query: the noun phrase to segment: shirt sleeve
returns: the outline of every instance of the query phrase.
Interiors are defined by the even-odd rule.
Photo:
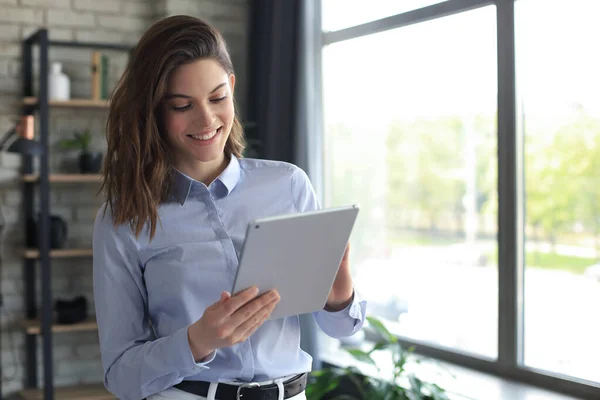
[[[365,320],[367,302],[364,300],[360,301],[355,291],[352,301],[345,309],[338,311],[333,311],[320,310],[313,313],[316,321],[325,334],[334,338],[338,338],[351,336],[362,328]],[[301,169],[296,167],[292,177],[292,191],[297,212],[312,211],[317,210],[321,208],[313,187],[306,173]]]
[[[367,304],[365,300],[360,301],[356,292],[354,292],[352,301],[345,309],[338,311],[331,311],[321,310],[313,313],[318,325],[328,336],[335,338],[339,338],[351,336],[362,328],[365,320]]]
[[[147,295],[136,245],[128,225],[114,227],[111,212],[103,206],[96,216],[93,234],[93,284],[96,316],[98,324],[102,363],[104,371],[104,381],[106,388],[121,400],[139,400],[166,389],[207,368],[209,363],[215,358],[215,352],[200,363],[195,362],[188,342],[187,327],[183,327],[169,336],[156,338],[151,327],[147,311]]]

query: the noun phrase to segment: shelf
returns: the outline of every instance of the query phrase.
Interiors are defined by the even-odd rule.
[[[57,333],[72,332],[91,331],[95,331],[98,329],[96,320],[89,320],[83,322],[72,324],[54,324],[52,327],[52,332]],[[25,320],[23,324],[26,330],[27,334],[34,335],[39,335],[41,332],[41,322],[38,320]]]
[[[100,182],[102,176],[99,174],[49,174],[49,182],[54,183],[73,183],[96,182]],[[27,174],[22,176],[25,182],[39,182],[39,174]]]
[[[81,99],[61,100],[49,100],[48,104],[52,107],[75,108],[109,108],[109,101],[105,99],[93,99],[79,98]],[[25,97],[23,100],[23,105],[29,106],[33,106],[37,105],[38,101],[36,97]]]
[[[37,272],[33,271],[32,279],[25,279],[22,296],[26,304],[37,303],[46,305],[47,310],[40,310],[34,317],[26,319],[22,317],[14,326],[21,334],[25,334],[28,340],[24,349],[22,381],[34,383],[35,388],[22,388],[14,396],[26,400],[45,400],[45,389],[51,389],[56,400],[114,400],[118,398],[107,390],[99,379],[93,384],[83,383],[89,380],[84,370],[73,374],[73,380],[59,384],[52,375],[42,385],[36,384],[40,375],[48,374],[48,362],[38,363],[38,345],[41,353],[53,344],[47,340],[38,343],[38,337],[47,339],[55,332],[67,340],[70,331],[76,334],[98,335],[98,325],[93,316],[77,324],[57,324],[54,309],[51,316],[44,313],[50,309],[54,289],[49,274],[51,265],[67,264],[91,261],[93,254],[90,243],[68,243],[65,248],[50,248],[45,235],[43,256],[39,241],[28,241],[17,250],[25,262],[26,268],[39,268],[42,276],[38,279]],[[91,93],[83,93],[69,100],[57,100],[48,95],[49,82],[37,73],[37,67],[30,62],[36,58],[44,59],[53,46],[89,50],[124,50],[128,56],[134,47],[115,43],[64,41],[50,41],[48,29],[43,27],[22,39],[22,63],[25,67],[22,73],[25,95],[18,96],[15,101],[22,116],[33,116],[35,120],[35,140],[52,139],[55,122],[47,118],[49,112],[67,116],[89,113],[103,115],[109,112],[113,102],[109,99],[99,99]],[[71,174],[51,169],[49,164],[55,149],[51,146],[43,149],[47,157],[27,157],[23,160],[28,174],[19,174],[17,181],[22,190],[22,208],[26,209],[26,215],[38,215],[39,206],[47,213],[49,191],[63,189],[68,192],[75,188],[77,193],[61,193],[60,196],[75,195],[96,197],[96,190],[103,184],[102,174],[80,174],[78,169],[73,169]],[[76,214],[82,220],[94,206],[87,206]],[[42,329],[42,317],[53,321],[47,330]],[[27,217],[20,222],[25,231],[29,227]],[[38,283],[41,287],[40,296],[37,300]],[[43,171],[45,181],[41,184],[40,176]],[[43,360],[54,364],[58,360]],[[49,257],[52,263],[46,266]],[[47,227],[45,234],[51,235]],[[39,169],[32,168],[39,163]],[[33,91],[36,86],[41,90]]]
[[[54,249],[50,250],[50,258],[69,258],[86,257],[90,257],[93,255],[93,251],[90,247],[90,249]],[[25,249],[25,258],[32,259],[36,259],[40,257],[39,250],[35,249]]]
[[[61,388],[57,387],[54,392],[55,399],[68,400],[84,399],[89,400],[110,400],[117,399],[109,392],[108,392],[102,384],[95,384],[93,385],[85,385]],[[44,396],[43,391],[43,387],[39,389],[26,389],[21,392],[21,398],[24,400],[43,400]]]

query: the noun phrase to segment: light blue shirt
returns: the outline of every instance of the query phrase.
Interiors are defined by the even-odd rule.
[[[187,328],[201,317],[206,308],[219,300],[221,291],[231,291],[248,222],[257,218],[318,209],[319,205],[308,176],[299,168],[289,163],[251,159],[237,159],[233,155],[228,166],[209,187],[176,171],[170,200],[159,206],[159,220],[155,237],[150,241],[146,230],[137,238],[127,223],[114,228],[109,210],[103,215],[104,206],[96,216],[93,239],[93,271],[95,304],[106,387],[121,400],[139,400],[168,388],[184,380],[223,381],[262,381],[310,371],[313,358],[300,348],[300,327],[298,315],[266,322],[244,342],[218,350],[200,363],[195,362],[189,346]],[[337,338],[354,334],[364,323],[366,303],[355,298],[346,309],[336,312],[321,310],[313,314],[319,326],[327,335]]]

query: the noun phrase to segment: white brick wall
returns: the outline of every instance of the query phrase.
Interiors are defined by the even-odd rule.
[[[41,24],[43,23],[44,12],[40,9],[27,8],[23,7],[2,7],[0,10],[0,22],[13,23]]]
[[[245,99],[247,6],[247,0],[0,0],[0,136],[10,128],[18,116],[22,86],[21,75],[21,41],[43,26],[48,27],[50,39],[57,40],[98,41],[134,44],[145,29],[158,18],[177,13],[185,13],[206,19],[222,31],[231,51],[237,75],[236,94],[239,105]],[[19,180],[20,157],[0,151],[0,209],[5,221],[0,244],[2,262],[0,288],[5,303],[1,310],[1,339],[2,371],[5,379],[2,384],[3,397],[20,390],[25,379],[25,336],[17,324],[24,316],[24,305],[22,259],[24,230],[21,212],[21,194]],[[102,377],[97,336],[96,332],[54,334],[54,348],[55,384],[62,385],[102,381]],[[50,194],[51,214],[63,217],[68,223],[68,247],[88,247],[91,243],[91,231],[95,214],[101,203],[101,198],[96,197],[99,184],[54,184]],[[103,129],[106,121],[106,110],[84,110],[52,109],[51,113],[50,164],[52,172],[73,172],[76,167],[76,154],[60,149],[59,140],[72,134],[76,130],[90,128],[93,133],[92,149],[103,150],[105,146]],[[57,259],[52,262],[52,284],[54,299],[86,295],[93,313],[91,263],[89,259]],[[71,77],[72,97],[86,97],[90,95],[89,66],[91,50],[51,48],[50,61],[61,61],[66,72]],[[115,84],[127,60],[120,52],[111,56],[111,81]],[[41,386],[43,377],[41,340],[38,340],[38,378]],[[40,303],[39,278],[36,282]]]
[[[14,41],[20,38],[21,27],[18,25],[14,24],[0,24],[0,37],[5,41]],[[0,0],[0,3],[5,0]]]
[[[118,0],[105,0],[101,1],[91,0],[73,0],[73,8],[77,10],[88,11],[93,11],[99,14],[106,14],[117,13],[121,10],[122,2]]]
[[[146,25],[144,21],[139,19],[139,17],[119,16],[112,15],[114,16],[97,15],[96,18],[97,24],[99,27],[111,29],[119,29],[128,32],[136,32],[141,30]]]
[[[87,27],[94,26],[95,17],[93,13],[89,12],[72,11],[67,9],[54,9],[56,10],[49,9],[47,15],[47,23],[49,27],[57,26],[76,27]]]
[[[156,10],[156,6],[150,6],[147,1],[133,0],[127,2],[123,4],[122,14],[128,16],[149,17],[153,17],[160,13],[160,10]]]
[[[71,0],[20,0],[20,5],[27,7],[40,7],[61,8],[70,8]]]
[[[95,29],[85,30],[83,29],[75,31],[75,41],[92,42],[96,41],[107,42],[117,42],[121,41],[123,37],[123,33],[119,31],[101,29],[97,28]]]

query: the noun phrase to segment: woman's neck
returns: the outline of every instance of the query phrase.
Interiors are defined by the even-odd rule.
[[[188,163],[181,165],[177,165],[176,168],[186,175],[193,179],[201,182],[208,186],[225,170],[229,163],[229,158],[224,153],[220,159],[213,160],[206,162],[197,161],[193,163]]]

